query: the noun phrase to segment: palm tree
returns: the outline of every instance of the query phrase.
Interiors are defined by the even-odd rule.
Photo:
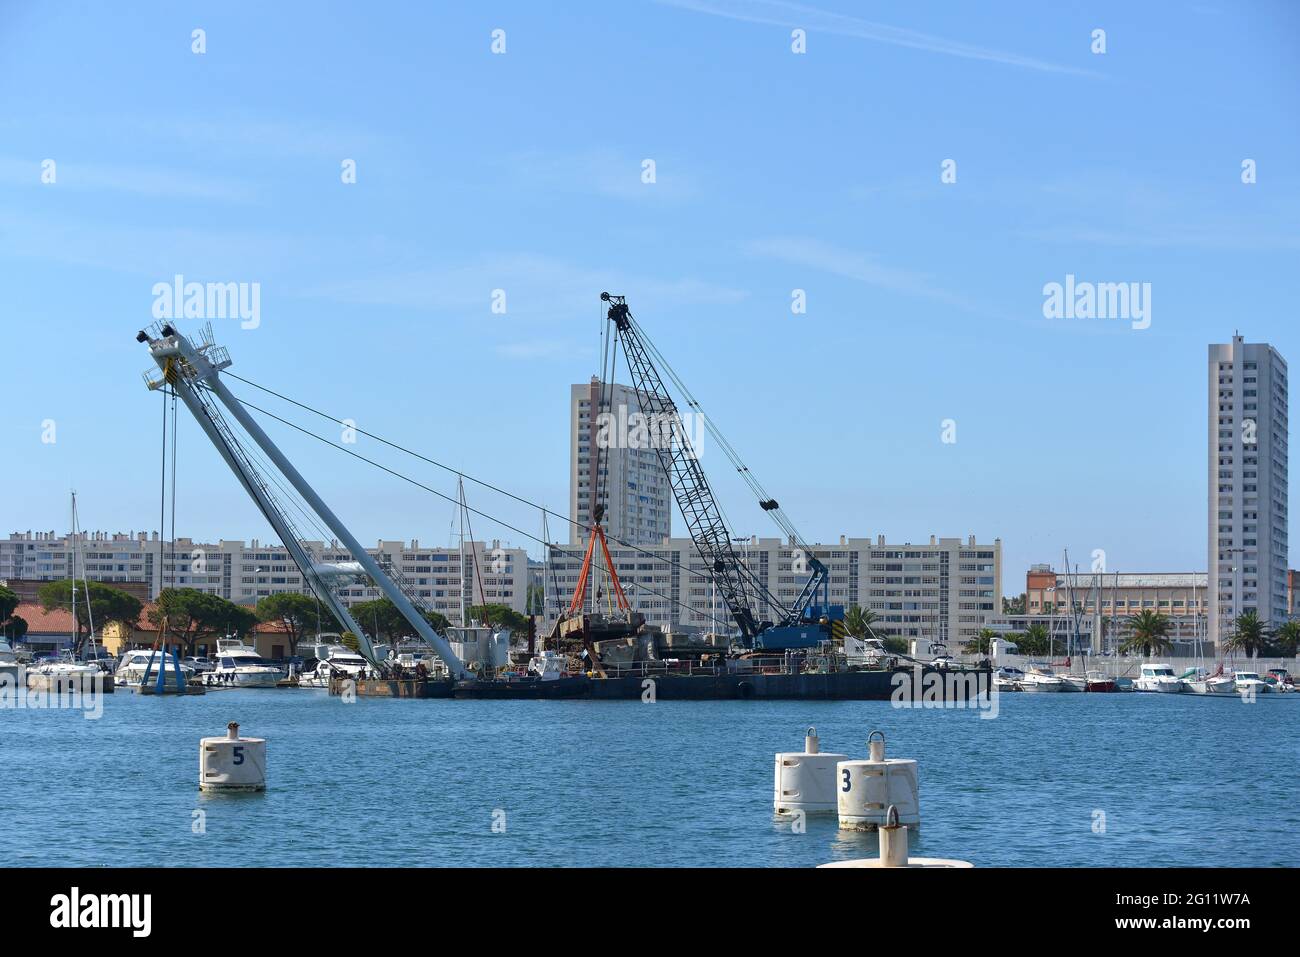
[[[1129,631],[1129,636],[1120,645],[1118,650],[1122,653],[1129,654],[1140,651],[1144,657],[1150,657],[1153,653],[1159,655],[1172,650],[1172,643],[1167,636],[1169,621],[1167,617],[1150,609],[1144,609],[1136,615],[1127,618],[1125,624]]]
[[[1260,620],[1256,611],[1249,610],[1236,618],[1233,632],[1224,643],[1224,648],[1231,651],[1243,651],[1248,659],[1263,654],[1268,650],[1270,632],[1268,622]]]
[[[999,637],[998,633],[987,627],[979,631],[975,637],[963,643],[963,649],[967,652],[986,655],[991,654],[991,641]]]
[[[1033,622],[1027,628],[1025,632],[1018,636],[1017,643],[1020,654],[1030,656],[1042,655],[1049,652],[1050,634],[1046,626],[1041,622]]]
[[[1281,657],[1296,657],[1298,644],[1300,644],[1300,621],[1290,620],[1275,628],[1272,635],[1276,653]]]
[[[845,615],[844,621],[847,632],[855,638],[864,638],[874,634],[871,627],[878,617],[874,611],[863,609],[854,603],[848,610]]]

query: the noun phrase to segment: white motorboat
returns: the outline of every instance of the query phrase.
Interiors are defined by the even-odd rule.
[[[280,667],[258,655],[255,649],[246,645],[239,639],[219,639],[215,667],[201,677],[206,687],[255,688],[274,688],[285,675]]]
[[[69,656],[55,659],[48,659],[26,670],[28,688],[60,692],[73,689],[84,691],[93,689],[111,692],[114,680],[97,665],[77,661]]]
[[[175,676],[176,662],[172,653],[164,653],[152,650],[133,650],[125,653],[119,661],[114,676],[116,682],[128,687],[137,688],[141,686],[148,670],[150,684],[156,682],[160,669],[166,668],[165,682],[175,686]],[[182,661],[179,666],[181,674],[187,683],[194,677],[195,670]],[[149,666],[152,657],[152,667]]]
[[[328,688],[331,676],[337,676],[344,678],[356,678],[369,664],[363,656],[342,646],[329,646],[325,657],[319,659],[314,669],[304,672],[298,676],[298,688]]]
[[[1103,672],[1098,670],[1089,670],[1082,674],[1070,674],[1061,677],[1068,691],[1095,693],[1104,692],[1113,692],[1117,690],[1115,681]]]
[[[1064,690],[1064,681],[1045,667],[1031,667],[1024,675],[1020,682],[1021,689],[1026,692],[1060,692]]]
[[[1235,690],[1238,694],[1249,695],[1272,692],[1273,688],[1269,683],[1262,680],[1256,672],[1251,672],[1238,670],[1234,674],[1234,682]]]
[[[1232,676],[1220,674],[1215,675],[1209,673],[1203,668],[1192,668],[1179,677],[1184,682],[1185,690],[1189,693],[1205,695],[1236,695],[1235,682]]]
[[[993,680],[994,688],[1002,692],[1021,691],[1020,682],[1024,677],[1024,672],[1017,668],[1006,666],[1002,666],[994,674]]]
[[[6,641],[0,639],[0,681],[12,687],[16,687],[21,675],[21,667],[11,645]]]
[[[1136,690],[1142,692],[1167,693],[1180,693],[1184,691],[1184,682],[1175,675],[1171,666],[1163,663],[1144,663],[1141,667],[1139,676],[1134,682]]]

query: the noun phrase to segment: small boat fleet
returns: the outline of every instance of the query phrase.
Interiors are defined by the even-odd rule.
[[[1296,691],[1294,681],[1285,668],[1274,668],[1263,678],[1258,672],[1238,669],[1230,673],[1220,670],[1210,674],[1203,668],[1191,668],[1177,676],[1168,664],[1142,664],[1140,677],[1135,682],[1137,690],[1158,693],[1187,693],[1210,696],[1251,696],[1263,693],[1292,693]]]
[[[1049,665],[1034,664],[1026,671],[1010,667],[999,668],[994,677],[994,686],[1003,691],[1019,691],[1035,693],[1055,693],[1076,692],[1107,693],[1122,690],[1115,679],[1098,670],[1087,670],[1083,673],[1056,674]]]
[[[1055,693],[1070,692],[1137,692],[1163,694],[1184,693],[1212,696],[1248,696],[1263,693],[1292,693],[1297,690],[1294,680],[1285,668],[1272,668],[1263,677],[1257,672],[1244,670],[1226,671],[1221,667],[1214,673],[1202,667],[1189,668],[1180,675],[1168,663],[1149,662],[1141,664],[1137,678],[1112,677],[1099,670],[1088,670],[1081,674],[1058,674],[1047,664],[1030,664],[1024,671],[1008,665],[995,670],[993,682],[996,689],[1005,692]]]

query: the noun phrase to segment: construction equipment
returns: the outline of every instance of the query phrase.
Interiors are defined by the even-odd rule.
[[[467,669],[441,634],[437,633],[393,577],[366,551],[222,382],[219,374],[232,363],[226,350],[214,344],[209,332],[197,347],[169,324],[155,325],[150,332],[139,331],[136,341],[147,344],[161,375],[151,369],[143,376],[151,391],[168,387],[180,397],[280,538],[310,587],[329,607],[341,624],[357,636],[361,654],[380,671],[387,670],[388,664],[378,659],[370,639],[355,621],[336,591],[336,581],[362,572],[375,582],[417,633],[444,662],[454,680],[469,677]],[[263,473],[214,400],[219,400],[309,507],[351,553],[356,562],[333,566],[315,562],[306,550],[289,514],[271,486],[279,481]]]
[[[770,651],[816,647],[820,641],[830,638],[830,622],[843,619],[843,606],[829,606],[828,572],[781,511],[779,503],[764,490],[736,452],[709,421],[705,425],[756,496],[760,506],[785,532],[792,547],[792,570],[810,574],[801,593],[791,606],[784,605],[737,554],[730,529],[702,468],[675,401],[666,388],[659,369],[661,365],[698,415],[699,405],[638,326],[623,296],[603,292],[600,299],[608,304],[607,318],[621,342],[642,414],[649,420],[654,447],[694,543],[740,633],[740,642],[745,649]],[[759,600],[773,611],[773,618],[761,618],[754,609]],[[611,350],[607,379],[612,382],[616,350]]]
[[[595,509],[596,522],[592,527],[577,583],[568,608],[558,619],[553,634],[556,640],[579,638],[595,672],[604,678],[605,671],[595,644],[596,638],[607,639],[635,635],[645,623],[645,616],[633,611],[624,591],[611,556],[600,520],[603,515],[603,506],[598,504]],[[593,571],[602,555],[608,572],[617,612],[612,606],[607,615],[595,610],[589,616],[584,610]]]

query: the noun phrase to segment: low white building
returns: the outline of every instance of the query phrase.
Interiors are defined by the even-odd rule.
[[[79,543],[87,577],[107,583],[146,582],[152,598],[164,587],[189,587],[243,604],[254,604],[258,598],[281,592],[310,593],[284,545],[229,539],[207,544],[180,537],[174,542],[160,541],[157,534],[91,532]],[[417,541],[385,540],[366,550],[377,559],[391,561],[421,602],[458,623],[462,596],[466,606],[497,602],[523,614],[526,608],[529,575],[527,551],[502,545],[499,541],[465,543],[463,564],[460,548],[428,548]],[[51,532],[14,533],[0,543],[0,579],[61,580],[69,576],[69,538]],[[309,541],[302,543],[310,555],[318,562],[352,562],[352,555],[336,542]],[[356,584],[340,591],[344,602],[349,605],[381,597],[379,589]]]
[[[981,545],[970,539],[931,537],[927,543],[888,544],[881,535],[877,539],[841,537],[837,544],[813,544],[810,549],[829,571],[829,602],[846,607],[856,604],[876,614],[876,634],[951,643],[969,640],[998,610],[1001,593],[1001,542]],[[658,544],[634,548],[610,542],[611,556],[632,606],[650,623],[675,630],[731,630],[731,619],[690,539],[670,538]],[[807,580],[806,561],[794,546],[779,539],[754,537],[737,542],[737,554],[763,585],[787,606],[796,600]],[[582,554],[578,546],[554,546],[545,572],[546,620],[553,622],[571,598],[580,573]],[[588,610],[594,599],[603,611],[612,599],[611,590],[598,579],[588,595]],[[759,617],[775,618],[775,611],[764,603],[753,609]]]

